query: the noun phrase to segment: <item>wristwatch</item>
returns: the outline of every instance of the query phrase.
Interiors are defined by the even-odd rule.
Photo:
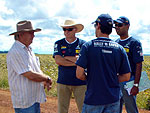
[[[137,83],[133,84],[133,86],[138,87],[139,85],[140,84]]]
[[[49,82],[51,79],[48,75],[46,82]]]

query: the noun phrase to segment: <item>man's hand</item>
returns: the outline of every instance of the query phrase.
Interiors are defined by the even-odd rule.
[[[76,77],[81,80],[86,80],[86,76],[84,68],[83,68],[79,66],[77,66],[76,73]]]
[[[131,95],[136,96],[139,92],[139,88],[135,86],[133,86],[130,92]]]
[[[52,80],[48,75],[47,80],[48,81],[44,82],[44,88],[47,88],[47,92],[48,91],[51,89],[52,85]]]

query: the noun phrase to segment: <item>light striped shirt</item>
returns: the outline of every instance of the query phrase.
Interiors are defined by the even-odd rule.
[[[20,74],[30,71],[32,71],[42,73],[42,72],[40,69],[40,64],[38,59],[32,51],[30,46],[28,49],[25,45],[18,41],[15,41],[15,42],[10,50],[7,55],[7,62],[8,78],[11,94],[12,101],[14,109],[15,108],[25,108],[29,107],[35,103],[36,102],[37,102],[41,103],[46,101],[46,97],[44,89],[43,83],[37,82],[32,81]]]

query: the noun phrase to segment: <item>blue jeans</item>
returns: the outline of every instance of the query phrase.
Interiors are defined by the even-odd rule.
[[[122,92],[123,95],[120,100],[120,113],[122,113],[122,109],[124,102],[125,104],[125,106],[127,113],[138,113],[138,109],[136,103],[136,96],[130,95],[128,93],[126,89],[125,90],[125,85],[122,83],[120,83],[120,85]]]
[[[15,109],[15,113],[40,113],[40,103],[34,103],[33,105],[27,108],[13,108]]]
[[[105,105],[90,105],[84,104],[83,106],[82,113],[119,113],[120,101],[121,100],[117,101],[117,102]]]

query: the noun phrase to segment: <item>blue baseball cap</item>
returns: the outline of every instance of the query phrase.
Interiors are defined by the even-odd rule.
[[[109,28],[111,27],[112,29],[113,25],[113,21],[112,17],[108,14],[103,14],[99,15],[97,19],[93,22],[92,23],[92,24],[96,23],[100,23],[102,25],[106,27],[110,27]]]
[[[114,20],[114,23],[125,23],[126,25],[130,24],[130,22],[128,18],[124,16],[120,16],[118,19]]]

